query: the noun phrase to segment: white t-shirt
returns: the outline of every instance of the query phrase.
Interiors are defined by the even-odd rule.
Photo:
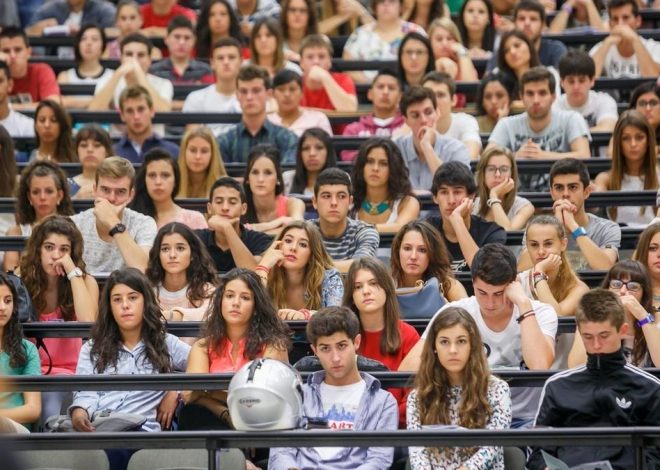
[[[146,74],[146,78],[150,85],[153,87],[160,97],[169,102],[171,102],[174,94],[173,85],[170,81],[151,74]],[[120,78],[114,91],[113,103],[115,108],[119,110],[119,98],[122,92],[127,86],[126,79],[123,77]],[[95,95],[98,94],[101,89],[103,89],[110,79],[113,74],[110,74],[100,78],[96,84],[95,91]]]
[[[629,57],[623,57],[619,52],[617,47],[614,45],[609,48],[604,61],[602,75],[607,77],[614,78],[628,77],[633,78],[640,78],[639,66],[636,53]],[[656,63],[660,63],[660,43],[652,39],[641,38],[642,43],[653,59]],[[590,50],[589,55],[593,57],[598,50],[604,44],[601,41]]]
[[[429,323],[422,336],[425,339],[435,319],[449,306],[464,308],[474,319],[478,327],[487,351],[488,362],[491,368],[512,368],[519,369],[523,363],[520,327],[516,320],[520,313],[517,306],[513,305],[513,313],[509,323],[505,329],[499,332],[492,331],[486,324],[482,316],[479,305],[475,296],[448,303],[437,312]],[[552,306],[531,299],[532,307],[536,315],[535,317],[543,334],[554,340],[556,335],[558,323],[557,315]]]
[[[583,106],[579,107],[571,107],[568,103],[566,94],[562,94],[553,105],[553,109],[564,111],[575,111],[582,115],[590,128],[595,126],[600,122],[606,119],[612,119],[616,121],[618,118],[618,109],[616,101],[607,93],[590,90],[588,94],[587,100]]]
[[[481,139],[477,120],[472,116],[465,113],[451,113],[451,123],[447,131],[444,135],[454,138],[463,142],[477,142],[481,146]]]
[[[333,431],[342,430],[353,430],[355,421],[362,396],[366,390],[366,384],[364,380],[352,384],[343,386],[335,386],[322,382],[320,386],[320,391],[324,414],[328,424],[328,428]],[[317,447],[315,449],[324,460],[329,460],[343,449],[342,447]]]
[[[239,103],[235,94],[227,95],[218,92],[214,84],[202,89],[191,92],[185,99],[182,110],[184,112],[230,113],[241,113],[241,108]],[[226,131],[233,124],[206,124],[213,131],[216,136]]]
[[[34,121],[32,118],[10,109],[8,116],[4,119],[0,120],[0,124],[6,129],[10,136],[14,138],[23,137],[35,137],[34,128]]]
[[[83,258],[85,262],[87,271],[94,275],[104,273],[108,273],[127,266],[116,243],[108,243],[100,238],[96,226],[96,219],[92,208],[71,216],[72,219],[80,231],[84,240]],[[145,248],[150,248],[153,244],[157,231],[156,223],[153,218],[127,208],[124,208],[121,222],[126,226],[126,230],[139,246]]]

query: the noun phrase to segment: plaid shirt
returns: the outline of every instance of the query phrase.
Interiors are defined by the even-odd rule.
[[[298,138],[294,133],[283,127],[274,124],[266,119],[257,134],[253,136],[247,129],[242,121],[232,127],[226,132],[222,134],[218,137],[218,143],[223,161],[228,163],[241,162],[246,163],[249,151],[253,147],[259,144],[271,144],[275,145],[281,154],[281,163],[294,163],[296,158],[296,153]]]

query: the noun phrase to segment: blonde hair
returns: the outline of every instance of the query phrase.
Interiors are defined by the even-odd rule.
[[[135,180],[135,169],[130,161],[120,156],[111,156],[104,159],[96,170],[95,181],[96,185],[98,185],[100,179],[103,178],[118,179],[124,177],[128,177],[131,181],[130,188],[133,188]]]
[[[215,136],[211,130],[205,126],[200,126],[186,133],[182,138],[178,160],[178,164],[180,172],[180,182],[179,191],[176,197],[183,198],[207,198],[213,184],[219,177],[227,175]],[[189,142],[195,137],[199,137],[208,142],[211,148],[211,158],[205,179],[202,186],[197,188],[192,188],[188,169],[185,156]]]
[[[458,28],[454,22],[450,18],[444,17],[439,17],[432,21],[428,28],[428,36],[430,40],[436,28],[441,28],[449,32],[456,42],[462,43],[461,35]]]

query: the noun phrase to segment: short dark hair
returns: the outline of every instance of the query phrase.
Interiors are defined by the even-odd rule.
[[[353,341],[359,333],[360,327],[358,316],[347,307],[337,306],[321,308],[313,315],[306,326],[306,336],[310,344],[315,345],[320,337],[324,337],[331,336],[336,333],[344,333]]]
[[[212,202],[214,192],[217,188],[222,187],[227,187],[235,190],[239,192],[241,203],[246,203],[246,196],[242,185],[238,181],[233,178],[229,176],[224,176],[217,179],[213,184],[209,192],[209,202]]]
[[[261,79],[263,82],[266,89],[271,89],[271,80],[268,71],[264,68],[253,64],[249,64],[241,67],[237,76],[237,85],[240,80],[244,82],[257,79]]]
[[[321,186],[326,185],[346,185],[349,195],[352,195],[352,184],[349,175],[344,171],[338,168],[326,168],[317,177],[314,187],[314,196],[318,195]]]
[[[150,56],[153,48],[153,44],[149,38],[140,33],[131,33],[122,39],[120,43],[120,51],[122,52],[126,45],[133,43],[140,43],[146,46]]]
[[[476,193],[477,188],[473,173],[465,164],[455,161],[451,161],[442,164],[436,171],[433,177],[431,189],[431,193],[435,196],[442,185],[453,187],[465,187],[467,194],[472,195]]]
[[[429,81],[439,84],[445,84],[447,87],[452,98],[456,92],[456,83],[454,79],[448,74],[443,72],[432,71],[424,75],[422,79],[422,86]]]
[[[575,319],[578,327],[583,323],[590,322],[600,323],[608,321],[619,331],[625,320],[625,311],[620,299],[619,295],[607,289],[601,288],[596,288],[584,294],[578,303],[575,315]]]
[[[539,1],[535,0],[521,0],[515,7],[513,13],[513,17],[514,21],[517,16],[518,12],[523,11],[533,11],[539,13],[542,23],[545,23],[546,18],[545,9],[543,5]]]
[[[234,47],[239,50],[239,55],[242,50],[242,46],[240,42],[236,39],[232,37],[225,37],[219,39],[212,44],[212,52],[219,48],[226,47]]]
[[[660,86],[654,81],[651,81],[640,84],[633,90],[630,99],[629,109],[635,109],[637,105],[637,102],[643,94],[651,92],[655,92],[656,96],[660,96]]]
[[[559,69],[560,78],[563,79],[569,76],[588,76],[591,80],[595,75],[595,63],[591,57],[587,52],[575,49],[571,49],[560,59],[558,67]]]
[[[565,158],[556,161],[552,166],[549,173],[550,179],[549,185],[552,186],[555,177],[561,175],[570,175],[575,174],[579,175],[581,183],[583,184],[584,188],[588,187],[590,183],[590,178],[588,170],[584,163],[580,160],[575,158]]]
[[[638,3],[634,0],[610,0],[607,5],[607,10],[611,17],[611,12],[613,9],[620,8],[627,5],[631,5],[633,14],[637,17],[640,13]]]
[[[520,83],[520,89],[521,93],[524,93],[525,84],[546,81],[548,82],[549,89],[550,93],[555,94],[556,86],[556,80],[553,74],[544,66],[535,66],[524,72],[521,78]]]
[[[107,43],[107,38],[103,27],[90,23],[86,23],[88,24],[83,25],[75,36],[74,41],[74,54],[76,62],[79,63],[83,61],[82,56],[80,52],[80,43],[85,32],[91,29],[95,29],[99,32],[101,39],[102,46],[101,51],[105,51]]]
[[[0,30],[0,39],[6,38],[10,39],[18,37],[22,37],[26,47],[30,47],[29,38],[26,32],[22,29],[16,26],[3,26]]]
[[[175,15],[169,22],[167,28],[167,35],[171,34],[174,29],[184,28],[189,30],[196,36],[195,28],[190,20],[186,17],[182,15]]]
[[[6,76],[7,80],[11,80],[12,78],[10,69],[8,65],[5,61],[0,60],[0,70],[4,71]]]
[[[477,252],[473,258],[471,266],[471,273],[473,281],[478,278],[490,285],[499,286],[508,284],[516,279],[517,273],[517,262],[513,253],[504,245],[496,243],[488,243],[481,247]]]
[[[408,88],[403,94],[400,101],[400,110],[402,115],[406,117],[407,110],[410,105],[422,102],[428,99],[432,102],[433,108],[435,109],[437,105],[435,94],[431,90],[418,85],[416,85]]]
[[[400,90],[400,85],[399,81],[398,76],[394,70],[390,68],[382,68],[377,71],[377,73],[371,83],[370,88],[372,88],[377,79],[382,76],[389,76],[393,78],[397,81],[397,85]]]
[[[288,84],[294,82],[298,84],[302,89],[303,85],[302,78],[299,73],[292,70],[286,69],[282,69],[274,76],[272,84],[273,88],[276,88],[282,85]]]

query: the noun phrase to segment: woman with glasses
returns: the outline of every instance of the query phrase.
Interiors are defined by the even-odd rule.
[[[517,195],[518,183],[518,176],[515,158],[510,150],[502,147],[493,147],[483,152],[477,168],[477,179],[478,193],[475,199],[473,209],[474,214],[484,218],[489,221],[495,222],[506,230],[521,230],[534,213],[534,207],[530,201]]]
[[[655,132],[656,140],[656,147],[660,152],[660,142],[657,141],[660,137],[660,86],[653,81],[642,84],[635,88],[632,93],[629,109],[635,109],[644,115]]]
[[[646,269],[642,263],[632,260],[623,260],[612,266],[605,277],[602,286],[618,294],[625,310],[625,322],[622,327],[624,334],[622,345],[626,359],[630,363],[639,367],[660,367],[660,330],[651,311],[653,294],[650,278]],[[568,367],[574,367],[586,363],[586,352],[580,336],[576,333],[574,343],[568,359]]]
[[[397,73],[403,90],[414,85],[421,85],[422,79],[426,73],[434,70],[433,52],[430,41],[425,35],[415,32],[411,32],[406,35],[401,42],[398,52],[398,69]]]

